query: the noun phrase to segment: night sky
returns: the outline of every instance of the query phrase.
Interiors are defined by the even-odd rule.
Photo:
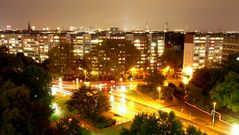
[[[5,28],[7,24],[13,26],[13,28],[26,29],[28,20],[29,22],[38,28],[46,27],[55,28],[59,26],[94,26],[98,28],[107,28],[113,26],[121,27],[122,29],[127,28],[145,27],[145,23],[148,23],[150,28],[160,30],[164,29],[164,23],[168,21],[169,29],[173,30],[177,28],[186,30],[187,31],[192,31],[196,30],[201,31],[218,31],[221,29],[224,31],[239,31],[239,0],[0,0],[0,28]]]

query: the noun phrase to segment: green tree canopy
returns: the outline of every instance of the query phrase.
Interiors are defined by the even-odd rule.
[[[156,114],[151,114],[151,115],[143,113],[141,114],[136,115],[131,125],[130,129],[123,128],[120,134],[121,135],[185,135],[183,134],[190,135],[206,135],[206,133],[203,133],[198,129],[193,126],[189,126],[186,130],[186,132],[184,132],[182,122],[176,118],[176,117],[173,111],[169,113],[160,111]]]
[[[152,114],[150,115],[142,113],[143,114],[136,115],[131,125],[130,129],[124,129],[121,133],[121,135],[163,135],[170,135],[175,134],[180,135],[184,135],[183,125],[182,124],[180,120],[178,120],[173,112],[168,113],[160,111],[156,114]]]
[[[150,74],[145,78],[145,82],[146,81],[148,85],[157,86],[162,85],[165,79],[165,77],[159,72],[154,72]]]
[[[80,126],[80,121],[78,119],[74,118],[63,118],[58,121],[57,121],[55,126],[50,129],[50,135],[91,135],[91,132],[88,130]]]
[[[1,118],[0,124],[8,127],[0,127],[0,128],[9,130],[3,133],[7,133],[8,131],[19,132],[19,134],[33,134],[40,135],[45,134],[49,124],[49,118],[51,114],[51,110],[50,105],[51,101],[50,90],[50,86],[51,77],[45,70],[41,68],[31,59],[26,57],[22,54],[13,55],[11,54],[0,54],[0,65],[2,70],[0,72],[0,94],[2,91],[1,98],[0,108],[1,112]],[[10,84],[5,82],[9,80]]]
[[[202,133],[199,128],[198,130],[196,127],[189,125],[189,126],[186,130],[186,135],[206,135],[206,133]]]
[[[30,93],[29,95],[30,92],[28,88],[24,86],[17,86],[12,83],[12,82],[9,81],[4,83],[4,84],[0,86],[0,134],[3,135],[30,134],[34,133],[33,132],[33,126],[31,121],[32,117],[31,108],[31,102],[29,101]]]
[[[178,47],[173,47],[171,48],[166,48],[164,51],[163,56],[162,54],[161,59],[163,63],[163,65],[172,67],[176,72],[182,65],[183,59],[183,51]]]
[[[66,102],[67,108],[71,111],[76,111],[84,118],[88,118],[98,114],[100,114],[109,110],[110,108],[110,104],[108,96],[106,95],[102,92],[98,90],[90,88],[90,87],[83,86],[75,92],[73,94],[71,97],[71,99]]]
[[[229,109],[232,109],[233,112],[239,112],[239,74],[231,71],[225,76],[225,80],[221,83],[219,83],[210,91],[210,95],[213,100],[216,100],[218,108],[220,106],[225,106]]]
[[[107,75],[119,76],[120,73],[125,72],[135,65],[140,55],[140,53],[132,43],[126,40],[122,39],[123,40],[117,39],[106,39],[108,40],[104,40],[102,44],[97,45],[96,50],[97,53],[94,52],[96,55],[92,57],[96,57],[98,59],[98,63],[103,66],[99,66],[103,72],[104,73]]]
[[[48,54],[49,54],[49,70],[53,75],[54,76],[58,77],[59,76],[63,76],[67,74],[71,74],[73,71],[74,58],[73,51],[73,45],[71,44],[61,44],[58,46],[56,46],[50,50]]]
[[[224,62],[223,60],[222,67],[225,73],[227,73],[231,71],[238,73],[239,73],[239,53],[232,53],[234,54],[230,54]]]
[[[203,94],[208,95],[210,90],[215,86],[217,82],[222,82],[224,80],[223,71],[219,68],[200,68],[202,69],[197,69],[193,74],[193,76],[190,82],[191,83],[203,89]]]

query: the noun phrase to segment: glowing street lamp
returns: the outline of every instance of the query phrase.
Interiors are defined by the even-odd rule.
[[[216,110],[215,112],[216,102],[213,102],[213,107],[212,116],[213,114],[212,125],[216,124],[215,123],[215,116]]]
[[[189,82],[189,78],[185,76],[182,77],[182,82],[184,85],[185,94],[187,94],[187,85]]]
[[[118,80],[120,81],[120,85],[122,85],[122,83],[123,79],[121,78]]]
[[[60,108],[57,103],[53,102],[55,103],[52,103],[52,107],[51,107],[54,111],[55,114],[59,116],[61,115],[61,111]]]
[[[183,69],[183,73],[184,73],[189,76],[189,78],[190,80],[193,74],[193,69],[190,67],[186,67]]]
[[[72,120],[70,117],[69,119],[68,119],[70,123]]]
[[[60,76],[58,80],[59,82],[59,88],[62,89],[62,78]]]
[[[232,129],[231,135],[238,135],[239,131],[239,125],[234,125],[233,124]]]
[[[86,83],[86,70],[84,70],[84,80]]]
[[[121,86],[120,89],[121,92],[126,92],[126,87],[125,86]]]
[[[78,90],[79,81],[78,77],[77,79],[76,77],[76,86]]]
[[[160,98],[161,87],[157,87],[157,89],[159,93],[159,100]]]

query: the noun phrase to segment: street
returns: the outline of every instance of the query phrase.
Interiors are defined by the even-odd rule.
[[[137,91],[135,85],[133,88],[131,83],[123,83],[121,89],[121,86],[113,90],[108,93],[110,98],[111,107],[111,111],[116,114],[117,114],[116,119],[118,124],[124,123],[132,120],[136,114],[141,113],[146,113],[151,114],[156,112],[159,110],[165,111],[167,112],[174,111],[176,115],[183,123],[185,129],[190,125],[200,128],[201,131],[206,133],[210,135],[225,135],[230,134],[231,130],[231,126],[225,124],[217,120],[215,126],[211,126],[211,116],[192,107],[188,105],[182,100],[176,97],[173,102],[169,103],[164,101],[154,100]],[[75,88],[80,87],[70,83],[66,83],[62,84],[58,83],[62,86],[60,87],[56,87],[57,91],[66,95],[70,95]],[[65,88],[71,89],[71,91],[63,89]],[[112,86],[107,86],[110,87]]]

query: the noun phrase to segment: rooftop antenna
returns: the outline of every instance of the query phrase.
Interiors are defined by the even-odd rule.
[[[167,32],[169,30],[168,25],[167,21],[166,23],[165,21],[165,27],[164,32]]]

